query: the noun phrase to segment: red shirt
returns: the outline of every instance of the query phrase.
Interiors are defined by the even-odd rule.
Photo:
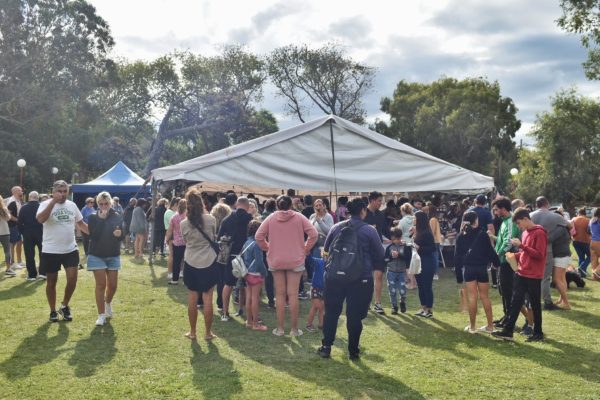
[[[538,279],[543,279],[545,270],[547,247],[547,234],[544,228],[540,225],[536,225],[523,232],[520,251],[515,255],[519,265],[517,274],[523,277]]]

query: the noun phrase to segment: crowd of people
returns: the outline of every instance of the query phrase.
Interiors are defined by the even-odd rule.
[[[112,303],[117,287],[121,251],[133,249],[134,261],[140,264],[152,230],[151,252],[167,258],[169,285],[177,285],[182,277],[188,292],[189,339],[195,339],[199,308],[203,310],[204,339],[213,340],[213,297],[215,288],[220,321],[227,322],[233,317],[245,318],[245,327],[258,331],[268,330],[259,313],[264,285],[269,307],[276,309],[276,324],[271,333],[283,337],[289,313],[289,336],[323,330],[323,340],[317,354],[329,358],[344,302],[346,306],[349,357],[360,358],[360,337],[368,310],[385,315],[381,294],[386,279],[392,314],[408,312],[407,291],[417,289],[419,302],[415,316],[432,319],[434,311],[433,282],[443,261],[442,243],[455,241],[453,263],[461,304],[469,314],[468,333],[487,333],[511,341],[519,313],[526,319],[520,332],[530,341],[543,340],[542,311],[570,310],[567,279],[570,273],[600,281],[600,208],[595,210],[590,220],[582,208],[572,220],[561,210],[551,211],[547,198],[537,198],[534,211],[520,200],[498,196],[490,203],[484,194],[476,196],[473,206],[468,199],[446,204],[434,198],[431,202],[405,198],[388,201],[382,211],[384,195],[375,191],[363,198],[340,197],[334,212],[327,199],[284,195],[261,202],[253,195],[239,197],[232,192],[217,197],[191,187],[183,198],[159,199],[153,213],[150,208],[151,200],[132,198],[125,208],[106,191],[87,199],[81,210],[68,198],[69,188],[65,181],[56,181],[49,197],[31,191],[25,204],[22,188],[14,187],[9,198],[0,202],[0,237],[6,260],[5,277],[14,277],[22,266],[21,248],[23,244],[28,282],[44,278],[51,322],[74,319],[69,304],[77,283],[78,271],[83,265],[94,274],[99,327],[113,317]],[[489,293],[491,287],[498,288],[502,301],[502,317],[494,319]],[[67,284],[59,307],[56,303],[56,285],[60,268],[64,267]],[[310,298],[311,305],[305,325],[299,323],[299,300]],[[476,320],[479,299],[483,306],[487,323],[478,328]],[[85,256],[80,258],[75,232],[81,231]],[[579,259],[571,266],[571,241]],[[560,293],[557,302],[551,299],[551,285]],[[232,317],[232,302],[239,307]],[[304,290],[306,283],[310,284],[309,294]],[[36,267],[35,248],[40,262]]]

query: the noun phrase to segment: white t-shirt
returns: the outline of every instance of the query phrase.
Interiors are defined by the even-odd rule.
[[[55,204],[49,217],[43,225],[43,237],[42,248],[44,253],[57,254],[67,254],[77,249],[75,234],[75,224],[83,219],[82,214],[74,202],[67,200],[62,204]],[[38,215],[46,209],[51,200],[46,200],[40,204],[37,214]]]

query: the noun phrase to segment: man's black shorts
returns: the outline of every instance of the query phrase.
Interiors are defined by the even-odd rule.
[[[63,254],[58,254],[46,253],[42,252],[40,262],[40,268],[48,273],[54,273],[58,272],[61,268],[61,266],[65,268],[73,267],[77,267],[79,263],[79,254],[78,250],[73,250],[75,251],[69,253]]]

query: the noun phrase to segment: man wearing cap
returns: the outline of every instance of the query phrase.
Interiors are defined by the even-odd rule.
[[[46,273],[46,295],[51,310],[49,318],[51,322],[58,322],[58,313],[60,313],[65,321],[72,321],[72,315],[69,306],[69,302],[76,287],[79,258],[79,254],[75,236],[75,227],[79,228],[82,232],[89,235],[88,226],[83,220],[83,216],[75,203],[67,199],[69,188],[65,181],[59,180],[53,184],[52,198],[41,203],[38,209],[36,217],[38,221],[44,225],[42,246],[43,250],[40,261],[41,267]],[[62,302],[57,314],[56,305],[56,288],[58,273],[61,267],[64,267],[67,281]]]
[[[36,267],[35,254],[36,246],[38,250],[38,258],[41,258],[42,249],[43,225],[37,221],[36,216],[39,206],[39,194],[35,191],[29,192],[28,202],[21,207],[18,216],[18,226],[23,238],[23,242],[26,264],[28,275],[27,281],[34,281],[38,275],[38,271]],[[46,278],[45,274],[40,265],[39,278],[44,279]]]

